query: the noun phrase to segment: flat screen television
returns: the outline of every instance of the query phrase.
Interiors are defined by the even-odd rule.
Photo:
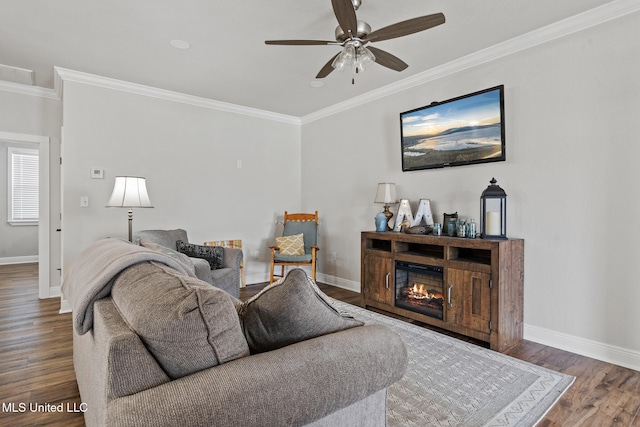
[[[401,133],[402,171],[410,171],[500,161],[505,161],[504,97],[504,85],[494,87],[441,102],[435,102],[427,106],[400,113]]]

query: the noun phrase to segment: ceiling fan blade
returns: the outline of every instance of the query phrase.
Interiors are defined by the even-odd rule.
[[[375,57],[375,62],[381,65],[396,71],[402,71],[409,66],[405,62],[393,55],[387,52],[380,49],[375,48],[371,46],[366,47],[372,52]]]
[[[346,36],[350,33],[355,36],[357,33],[357,20],[355,10],[351,0],[332,0],[332,4],[335,16],[340,26],[345,34]]]
[[[365,37],[366,41],[374,42],[396,38],[419,32],[443,24],[445,21],[445,16],[441,13],[419,17],[396,23],[374,31]]]
[[[323,67],[316,76],[317,79],[323,78],[329,75],[334,69],[332,66],[332,64],[335,59],[341,52],[339,52],[331,58]]]
[[[340,44],[335,41],[310,40],[309,40],[268,40],[264,43],[270,45],[319,45]]]

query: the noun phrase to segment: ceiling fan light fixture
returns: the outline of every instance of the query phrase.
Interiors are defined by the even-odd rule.
[[[367,65],[367,66],[375,62],[376,59],[374,54],[368,49],[365,47],[360,47],[358,50],[358,58],[362,64]]]
[[[343,52],[341,52],[334,60],[331,65],[334,69],[338,71],[342,71],[345,67],[346,66],[346,62],[344,58]]]
[[[352,43],[351,45],[350,43],[345,46],[343,53],[343,55],[348,64],[352,63],[355,59],[356,55],[356,50]]]
[[[356,50],[352,43],[347,43],[344,47],[343,51],[336,57],[332,64],[332,67],[337,70],[340,71],[347,67],[353,65],[356,59]]]
[[[364,71],[370,65],[375,62],[375,57],[371,51],[364,46],[360,46],[357,50],[356,58],[353,64],[353,69],[354,73],[358,73]]]

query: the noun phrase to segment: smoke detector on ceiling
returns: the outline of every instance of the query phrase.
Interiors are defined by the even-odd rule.
[[[192,46],[187,41],[175,39],[170,41],[171,46],[172,46],[177,49],[184,50],[188,49]]]

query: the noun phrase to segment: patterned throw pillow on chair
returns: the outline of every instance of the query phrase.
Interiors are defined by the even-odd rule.
[[[276,246],[280,249],[279,253],[283,255],[304,255],[304,234],[295,234],[297,235],[284,236],[276,238]]]

